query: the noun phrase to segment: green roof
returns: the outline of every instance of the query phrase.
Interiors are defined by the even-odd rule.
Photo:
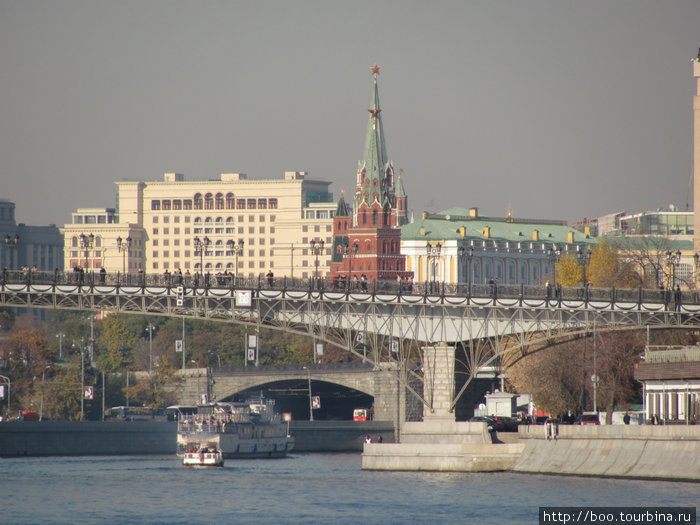
[[[589,243],[595,243],[597,239],[589,238],[583,233],[559,221],[524,219],[508,219],[500,217],[470,217],[468,208],[453,207],[401,227],[401,233],[402,240],[450,240],[463,238],[460,232],[461,227],[466,229],[466,238],[484,240],[484,229],[489,227],[489,240],[516,242],[533,242],[533,231],[538,230],[538,242],[543,243],[569,244],[569,234],[573,234],[574,244]],[[425,228],[425,235],[421,235],[421,228]]]

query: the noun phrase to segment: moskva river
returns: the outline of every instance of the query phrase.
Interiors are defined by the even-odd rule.
[[[172,456],[141,456],[14,458],[0,459],[0,521],[5,524],[26,523],[91,524],[95,523],[180,524],[346,524],[473,523],[477,524],[538,523],[538,506],[696,506],[700,498],[700,485],[691,483],[567,477],[502,473],[469,474],[376,472],[362,471],[360,454],[297,454],[286,459],[268,460],[228,460],[224,468],[203,470],[184,469],[179,458]]]

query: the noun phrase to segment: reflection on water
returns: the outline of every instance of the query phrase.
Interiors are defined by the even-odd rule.
[[[476,522],[480,524],[537,523],[539,506],[695,506],[699,494],[698,484],[499,473],[482,474],[374,472],[361,471],[360,454],[297,454],[286,459],[270,460],[229,460],[223,469],[196,470],[183,468],[179,459],[171,456],[64,457],[0,459],[0,496],[3,523],[368,523],[457,523]]]

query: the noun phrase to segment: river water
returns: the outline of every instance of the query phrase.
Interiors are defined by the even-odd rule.
[[[96,523],[182,524],[212,523],[261,524],[312,523],[335,524],[476,523],[480,524],[538,523],[538,506],[696,506],[700,498],[700,485],[688,483],[532,475],[508,473],[416,473],[362,471],[360,454],[297,454],[285,459],[269,460],[228,460],[222,469],[185,469],[178,458],[171,456],[47,457],[0,459],[0,520],[4,523]]]

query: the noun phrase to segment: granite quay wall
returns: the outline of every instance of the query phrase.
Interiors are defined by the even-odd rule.
[[[669,425],[663,426],[641,425],[613,425],[605,426],[587,425],[559,426],[556,439],[546,439],[544,425],[532,425],[519,427],[519,437],[524,449],[512,470],[520,472],[565,474],[576,475],[700,481],[700,426]]]
[[[85,455],[144,455],[175,454],[177,429],[176,423],[156,422],[89,422],[44,421],[40,422],[0,422],[0,456]],[[386,442],[393,442],[394,427],[392,422],[373,421],[369,422],[337,421],[292,421],[289,428],[296,438],[295,450],[301,452],[342,452],[362,450],[364,436],[368,434],[376,441],[380,434]]]
[[[384,443],[392,443],[394,439],[394,426],[392,421],[370,421],[364,422],[342,421],[297,421],[291,421],[290,429],[295,438],[295,452],[334,452],[363,451],[364,437],[368,434],[375,443],[381,434]]]
[[[102,455],[165,454],[174,453],[176,449],[176,423],[154,422],[95,422],[44,421],[40,422],[0,422],[0,456],[82,455]]]

